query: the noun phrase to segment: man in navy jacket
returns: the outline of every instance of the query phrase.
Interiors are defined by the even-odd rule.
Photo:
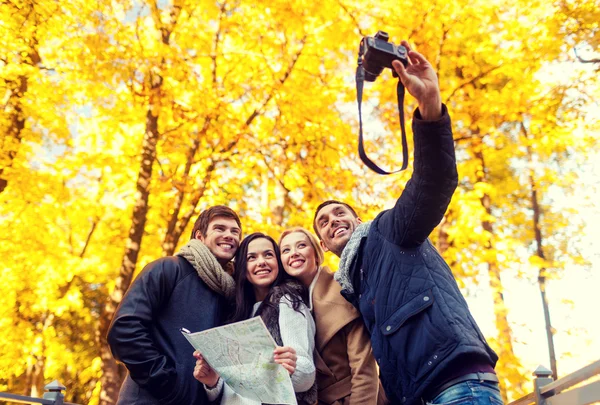
[[[414,172],[394,208],[381,212],[372,223],[362,223],[353,208],[343,202],[331,200],[323,203],[316,210],[313,225],[324,249],[340,256],[340,267],[335,277],[342,286],[342,295],[359,309],[370,334],[373,351],[380,368],[380,377],[389,400],[394,404],[502,404],[494,367],[498,357],[487,344],[475,322],[448,266],[430,242],[428,236],[444,215],[458,181],[450,118],[441,100],[437,76],[430,63],[402,41],[408,52],[410,64],[406,67],[396,61],[393,66],[404,86],[418,101],[412,124],[414,136]]]
[[[115,314],[108,335],[108,341],[114,357],[126,366],[128,374],[121,388],[118,404],[160,405],[191,404],[200,405],[209,403],[204,388],[193,376],[196,359],[192,356],[193,348],[179,330],[183,327],[193,332],[220,326],[227,316],[228,302],[234,295],[231,260],[238,248],[241,237],[241,223],[236,213],[226,206],[213,206],[201,213],[193,228],[191,239],[175,256],[164,257],[148,264],[131,285]]]

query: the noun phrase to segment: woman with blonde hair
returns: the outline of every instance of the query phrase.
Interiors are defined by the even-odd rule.
[[[333,274],[327,267],[323,267],[324,254],[315,236],[304,228],[296,227],[283,232],[279,240],[282,261],[285,272],[298,280],[309,289],[309,305],[316,323],[315,349],[315,364],[317,371],[318,403],[323,404],[347,405],[352,404],[376,404],[384,402],[382,389],[378,402],[379,381],[376,363],[371,350],[370,338],[359,313],[341,294],[341,287],[333,278]]]

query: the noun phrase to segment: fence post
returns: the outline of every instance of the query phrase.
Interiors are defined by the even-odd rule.
[[[46,391],[43,395],[43,399],[54,400],[53,405],[63,405],[64,401],[64,395],[62,391],[66,391],[66,387],[59,382],[57,379],[48,384],[44,387]]]
[[[536,369],[533,374],[535,376],[534,383],[535,405],[546,405],[545,398],[541,394],[541,388],[553,382],[552,371],[540,365]]]

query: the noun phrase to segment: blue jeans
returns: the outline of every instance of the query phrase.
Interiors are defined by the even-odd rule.
[[[474,380],[469,380],[454,385],[446,389],[430,401],[427,402],[427,405],[503,405],[503,401],[498,387],[498,383]]]

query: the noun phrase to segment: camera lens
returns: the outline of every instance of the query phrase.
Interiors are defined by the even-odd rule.
[[[365,71],[365,78],[364,80],[368,82],[374,82],[376,79],[382,72],[384,68],[383,66],[379,66],[375,65],[374,66],[370,66],[366,58],[363,62],[363,67]]]

